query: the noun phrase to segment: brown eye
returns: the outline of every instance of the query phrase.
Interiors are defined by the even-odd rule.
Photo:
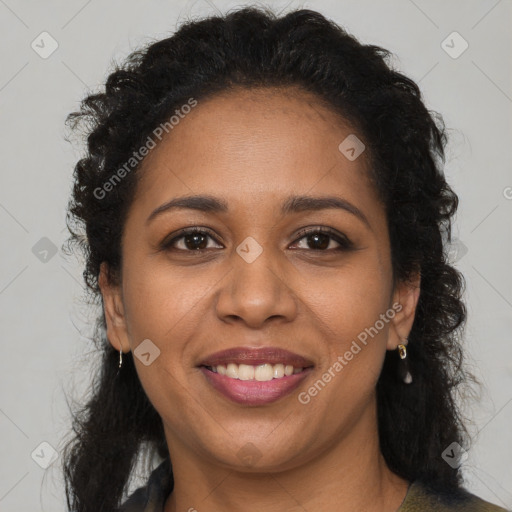
[[[202,250],[206,248],[208,244],[208,235],[203,234],[199,233],[191,233],[193,234],[188,234],[181,237],[183,240],[186,249],[193,250]]]
[[[347,250],[353,247],[353,245],[348,238],[329,228],[316,228],[308,230],[304,230],[299,233],[300,238],[298,240],[305,240],[307,247],[299,247],[299,249],[309,249],[321,252]]]
[[[187,252],[197,252],[205,250],[213,247],[208,247],[208,239],[215,240],[208,230],[193,228],[191,229],[185,229],[181,231],[179,235],[173,237],[172,239],[164,241],[160,247],[164,250],[179,250]],[[181,247],[176,246],[181,241]]]

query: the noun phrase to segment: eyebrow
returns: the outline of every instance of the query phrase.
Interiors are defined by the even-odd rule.
[[[281,207],[281,213],[283,216],[306,211],[317,211],[325,209],[339,209],[347,211],[361,220],[371,229],[370,223],[361,210],[351,203],[344,199],[334,196],[322,196],[318,197],[308,196],[290,196],[284,202]],[[204,212],[219,213],[224,213],[228,212],[228,205],[224,200],[212,196],[204,195],[197,195],[193,196],[187,196],[173,199],[156,208],[149,216],[145,224],[147,224],[162,213],[175,209],[191,209]]]

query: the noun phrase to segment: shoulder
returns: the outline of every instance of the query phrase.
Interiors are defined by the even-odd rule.
[[[135,490],[121,506],[117,512],[159,512],[163,511],[164,504],[167,497],[172,490],[174,485],[170,463],[169,459],[165,459],[157,468],[153,470],[146,485]]]
[[[510,512],[504,508],[490,503],[463,489],[447,493],[443,493],[433,490],[417,480],[411,484],[407,493],[406,498],[397,512],[492,512]]]

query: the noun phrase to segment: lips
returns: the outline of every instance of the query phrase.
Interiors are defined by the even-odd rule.
[[[252,348],[242,347],[234,347],[236,348],[227,349],[207,356],[198,366],[212,367],[220,365],[226,365],[230,363],[239,364],[257,365],[266,363],[271,364],[281,364],[294,366],[296,368],[308,368],[314,366],[312,361],[304,357],[281,348],[273,347]]]
[[[307,358],[283,349],[272,347],[255,348],[237,347],[212,354],[204,359],[198,366],[212,390],[219,393],[232,402],[247,406],[260,406],[274,402],[294,391],[313,370],[313,362]],[[262,364],[265,368],[265,372],[274,365],[274,371],[280,372],[276,379],[268,374],[263,381],[256,374],[256,379],[237,378],[237,365],[244,369],[245,377],[247,377],[247,370]],[[283,375],[283,367],[286,367],[286,371]]]
[[[291,394],[308,376],[313,371],[311,367],[303,370],[299,373],[268,381],[261,382],[254,380],[250,380],[244,381],[227,377],[211,371],[205,367],[201,367],[200,370],[204,376],[206,381],[212,389],[219,393],[230,401],[243,406],[261,406],[275,402],[284,397]]]

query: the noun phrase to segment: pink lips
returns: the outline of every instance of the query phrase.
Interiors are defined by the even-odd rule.
[[[300,385],[313,368],[313,363],[306,358],[283,349],[268,347],[253,349],[245,347],[237,347],[212,354],[200,363],[199,367],[212,387],[228,398],[236,403],[252,406],[271,403],[290,393]],[[241,380],[231,378],[212,371],[208,367],[230,364],[228,363],[256,365],[265,363],[291,365],[295,368],[303,367],[302,372],[269,381]]]
[[[290,393],[297,387],[310,371],[312,367],[305,369],[299,373],[277,379],[262,382],[254,380],[244,381],[227,377],[209,370],[205,367],[200,368],[206,377],[209,383],[218,391],[228,398],[237,403],[247,405],[261,405],[273,402]]]

